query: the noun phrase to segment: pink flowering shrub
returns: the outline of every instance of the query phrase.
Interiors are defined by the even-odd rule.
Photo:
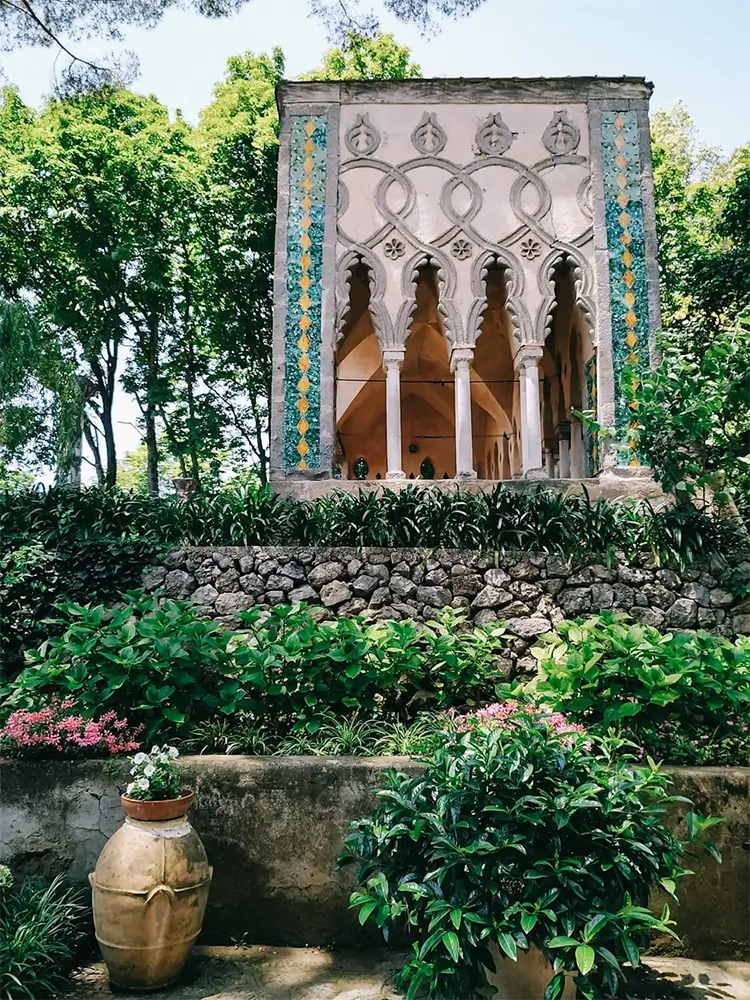
[[[484,728],[504,728],[510,730],[517,728],[521,720],[529,720],[539,727],[545,727],[565,745],[570,745],[574,739],[574,735],[586,732],[583,725],[571,722],[563,713],[557,711],[553,712],[529,702],[523,703],[511,699],[502,703],[494,703],[466,714],[459,715],[449,711],[452,727],[459,732],[469,732]]]
[[[127,718],[120,719],[114,711],[108,711],[97,719],[86,718],[74,712],[74,699],[54,700],[49,705],[38,710],[19,709],[13,712],[0,730],[0,754],[15,757],[99,757],[131,752],[139,749],[142,726],[129,726]]]

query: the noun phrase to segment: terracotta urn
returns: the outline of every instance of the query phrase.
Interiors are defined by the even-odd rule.
[[[491,944],[490,949],[494,959],[494,969],[486,969],[488,984],[496,989],[495,997],[500,1000],[543,1000],[546,987],[553,975],[552,967],[541,950],[533,944],[528,951],[518,951],[517,962],[505,957],[496,944]],[[575,1000],[576,994],[575,982],[568,977],[560,1000]]]
[[[202,926],[212,875],[203,844],[185,815],[193,802],[193,792],[185,792],[181,797],[162,801],[143,801],[120,797],[127,816],[124,823],[107,842],[89,879],[92,887],[93,911],[96,936],[113,985],[124,989],[155,990],[174,982],[180,975]]]

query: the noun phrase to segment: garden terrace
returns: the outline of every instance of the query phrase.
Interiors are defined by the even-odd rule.
[[[181,762],[188,783],[196,789],[196,804],[191,815],[214,866],[214,880],[205,923],[204,941],[220,943],[244,937],[257,944],[362,946],[368,941],[347,902],[353,884],[351,870],[333,871],[348,824],[368,812],[385,767],[417,774],[420,765],[406,758],[339,759],[308,757],[252,758],[238,757],[188,757]],[[101,761],[4,761],[3,766],[4,817],[0,856],[19,873],[67,873],[83,883],[105,842],[121,822],[118,788],[126,784],[127,764],[110,764],[105,775]],[[701,812],[725,817],[711,835],[724,857],[720,867],[706,854],[696,856],[696,873],[675,913],[686,955],[709,959],[747,959],[747,943],[750,938],[750,911],[746,889],[750,875],[750,855],[745,848],[750,790],[750,768],[679,768],[673,770],[674,792],[692,798]]]

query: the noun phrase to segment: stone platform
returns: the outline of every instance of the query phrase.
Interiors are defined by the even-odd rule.
[[[394,952],[331,952],[319,949],[257,947],[198,947],[181,983],[148,995],[154,1000],[401,1000],[391,985],[401,957]],[[640,985],[631,995],[644,1000],[746,1000],[750,995],[750,964],[734,962],[709,963],[683,959],[652,958],[647,962],[658,977]],[[78,973],[69,1000],[86,1000],[111,996],[104,964],[94,963]],[[117,996],[125,1000],[141,998],[143,994],[118,992]]]

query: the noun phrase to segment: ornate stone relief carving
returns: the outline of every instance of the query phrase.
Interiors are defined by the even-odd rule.
[[[447,141],[447,135],[437,121],[436,113],[425,112],[417,126],[412,133],[411,140],[417,151],[424,155],[438,155],[444,147]]]
[[[370,156],[376,151],[380,144],[381,138],[379,131],[371,122],[367,113],[358,114],[353,124],[345,133],[344,140],[347,149],[355,156]]]
[[[451,247],[451,252],[453,256],[460,260],[464,260],[470,257],[472,253],[472,245],[468,240],[461,238],[454,241]]]
[[[543,297],[536,317],[536,336],[539,343],[544,343],[551,332],[554,313],[557,303],[554,279],[556,268],[562,263],[568,265],[572,272],[575,294],[575,304],[581,311],[588,324],[593,344],[596,346],[595,330],[595,309],[592,296],[593,284],[593,276],[591,266],[577,247],[566,246],[562,249],[554,249],[540,264],[537,276],[538,287]]]
[[[509,149],[515,136],[503,120],[500,113],[490,114],[477,131],[475,140],[478,148],[483,153],[489,155],[502,155]]]
[[[405,255],[405,243],[401,240],[396,238],[392,238],[384,244],[384,254],[390,259],[394,260]]]
[[[576,151],[580,141],[580,132],[576,125],[570,121],[566,111],[556,111],[543,134],[542,141],[546,149],[554,155],[569,154]]]
[[[521,242],[519,249],[522,256],[529,260],[532,260],[541,255],[542,250],[541,243],[532,237],[529,237]]]

